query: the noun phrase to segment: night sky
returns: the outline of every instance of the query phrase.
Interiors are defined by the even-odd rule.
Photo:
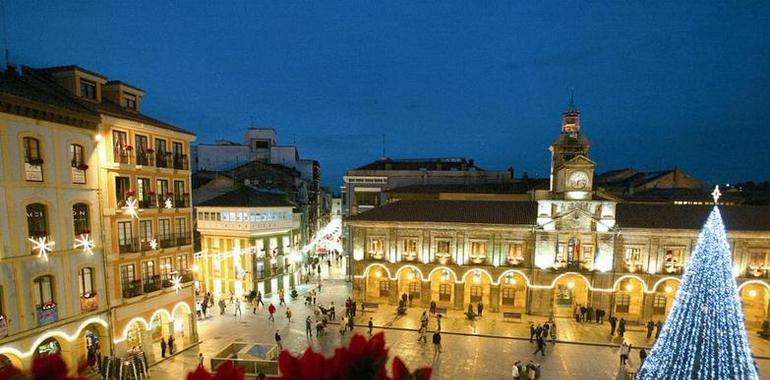
[[[770,179],[770,114],[770,3],[760,1],[715,5],[710,2],[607,2],[588,6],[582,3],[441,1],[431,5],[391,1],[247,2],[243,3],[189,2],[45,2],[4,2],[7,37],[12,62],[36,67],[75,64],[146,89],[143,112],[196,132],[199,142],[210,143],[219,138],[241,141],[246,127],[276,127],[281,143],[298,145],[302,156],[321,160],[324,184],[339,185],[344,171],[382,157],[382,134],[387,134],[387,155],[394,158],[452,156],[472,157],[482,168],[503,169],[513,166],[518,174],[546,176],[549,166],[548,146],[556,137],[572,88],[599,172],[630,166],[644,171],[678,167],[708,182]]]

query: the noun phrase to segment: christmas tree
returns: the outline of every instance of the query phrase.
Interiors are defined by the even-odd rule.
[[[700,234],[694,251],[684,273],[680,289],[674,301],[672,309],[660,336],[638,374],[636,379],[647,380],[670,379],[676,380],[693,379],[758,379],[748,342],[741,302],[735,279],[732,274],[732,259],[721,215],[716,205],[711,212]],[[718,200],[719,192],[715,188],[714,198]]]

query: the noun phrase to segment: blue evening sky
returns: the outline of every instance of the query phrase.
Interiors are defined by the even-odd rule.
[[[240,141],[253,116],[254,125],[277,128],[280,142],[298,144],[302,157],[320,159],[325,184],[339,185],[345,171],[382,156],[382,133],[386,134],[388,157],[465,156],[490,169],[515,168],[516,172],[546,177],[549,166],[548,146],[556,137],[571,88],[583,117],[583,130],[593,143],[592,156],[601,171],[625,167],[651,170],[678,167],[706,181],[770,180],[770,131],[770,3],[762,1],[708,2],[597,2],[343,1],[291,2],[157,1],[55,2],[5,1],[8,43],[13,62],[38,67],[73,63],[146,89],[144,112],[196,132],[200,143],[222,138]]]

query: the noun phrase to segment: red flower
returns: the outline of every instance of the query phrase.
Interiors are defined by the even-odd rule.
[[[392,380],[430,380],[432,372],[432,368],[428,367],[422,368],[417,370],[413,373],[410,373],[405,365],[402,360],[398,357],[393,359],[392,368]]]
[[[207,371],[202,367],[198,366],[195,371],[188,373],[186,380],[213,380],[213,376]]]
[[[64,380],[86,380],[84,377],[67,377],[68,369],[66,364],[63,360],[60,355],[47,355],[36,358],[33,362],[32,367],[32,378],[36,380],[61,379]]]

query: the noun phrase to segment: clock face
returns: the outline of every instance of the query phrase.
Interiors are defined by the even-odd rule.
[[[586,173],[581,171],[577,171],[572,173],[569,177],[568,182],[571,188],[580,190],[585,189],[588,185],[589,179]]]

